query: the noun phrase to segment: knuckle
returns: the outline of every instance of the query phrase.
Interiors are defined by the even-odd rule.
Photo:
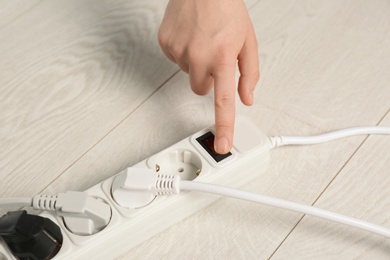
[[[231,128],[232,127],[230,123],[227,121],[223,120],[219,120],[219,121],[215,123],[215,127],[219,129],[220,130],[225,130],[225,129],[227,130]]]
[[[161,48],[167,52],[172,54],[175,58],[179,58],[179,59],[183,58],[183,57],[185,53],[185,49],[181,43],[173,40],[169,35],[161,30],[159,30],[158,35],[158,41]]]
[[[191,47],[190,47],[187,54],[189,62],[193,65],[196,66],[201,66],[205,64],[202,57],[202,53],[199,49]]]
[[[174,57],[178,58],[179,59],[183,59],[185,53],[185,49],[179,44],[171,44],[169,47],[170,50]]]
[[[162,47],[166,47],[168,44],[168,37],[166,33],[160,28],[158,32],[157,38],[158,38],[159,45]]]
[[[241,76],[245,77],[248,80],[254,84],[255,84],[259,81],[260,77],[260,73],[259,70],[256,70],[252,72],[247,73],[249,72],[241,73]]]
[[[232,62],[229,54],[227,53],[219,53],[215,60],[216,65],[224,66],[226,65],[230,65]]]
[[[253,73],[252,74],[251,76],[255,82],[258,82],[260,78],[260,74],[259,70],[257,70]]]
[[[220,42],[218,46],[218,52],[220,55],[227,54],[232,51],[233,47],[233,45],[228,41],[222,41],[224,42]]]
[[[229,96],[231,95],[223,94],[217,97],[216,97],[215,101],[215,105],[216,109],[222,109],[233,106],[234,104],[234,100]]]
[[[223,69],[227,67],[230,67],[235,66],[237,59],[238,58],[234,57],[234,52],[231,50],[229,49],[217,51],[217,54],[214,59],[214,67],[217,69]]]
[[[222,43],[218,48],[216,52],[219,58],[224,59],[232,58],[231,57],[234,52],[234,50],[233,46],[229,43]]]

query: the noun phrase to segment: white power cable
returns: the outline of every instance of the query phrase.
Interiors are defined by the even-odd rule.
[[[154,197],[158,195],[178,194],[180,190],[198,191],[236,198],[311,215],[354,227],[390,238],[390,229],[371,223],[307,205],[239,190],[211,184],[191,181],[186,181],[180,180],[180,175],[159,175],[150,169],[133,169],[129,168],[126,174],[120,175],[115,179],[112,188],[112,194],[114,199],[119,205],[129,208],[135,208],[144,206],[153,201]],[[36,209],[55,211],[61,216],[65,218],[69,217],[72,219],[77,218],[86,219],[88,222],[93,221],[96,225],[93,230],[82,230],[82,235],[95,233],[97,229],[100,230],[106,226],[111,217],[111,211],[109,205],[90,196],[84,192],[68,192],[64,194],[61,193],[57,196],[45,196],[39,195],[32,198],[0,198],[0,207],[19,206],[32,206]],[[276,136],[270,138],[271,148],[284,145],[306,145],[326,142],[345,137],[357,135],[382,134],[390,135],[390,127],[382,126],[376,126],[372,127],[362,127],[350,128],[313,136]],[[80,232],[80,227],[86,223],[77,222],[74,228],[75,233]],[[77,201],[77,208],[73,203]]]
[[[373,126],[369,127],[361,127],[349,128],[340,130],[318,135],[308,136],[278,136],[270,137],[271,147],[272,148],[285,145],[305,145],[316,144],[330,141],[346,137],[358,135],[384,134],[390,135],[390,127],[386,126]]]
[[[32,206],[32,198],[24,198],[20,197],[22,198],[0,198],[0,208],[3,207],[17,207],[28,206]]]
[[[367,231],[390,238],[390,229],[361,220],[311,206],[276,198],[234,189],[212,184],[192,181],[181,180],[180,175],[162,175],[157,173],[150,169],[139,169],[130,167],[125,174],[119,176],[115,179],[112,192],[113,198],[120,206],[132,209],[142,207],[148,205],[156,196],[163,195],[178,194],[182,191],[194,191],[210,193],[249,201],[310,215],[358,228]]]
[[[371,223],[361,220],[336,213],[311,206],[276,198],[234,189],[212,184],[181,180],[179,183],[180,190],[197,191],[215,194],[245,200],[262,204],[275,207],[289,210],[318,217],[350,226],[364,230],[390,238],[390,229]]]

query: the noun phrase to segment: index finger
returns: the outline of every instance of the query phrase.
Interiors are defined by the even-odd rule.
[[[220,154],[225,154],[229,152],[232,146],[234,130],[235,112],[235,77],[236,65],[233,61],[232,64],[226,65],[221,66],[214,71],[213,75],[215,84],[214,89],[215,119],[215,123],[216,135],[214,143],[215,151]]]

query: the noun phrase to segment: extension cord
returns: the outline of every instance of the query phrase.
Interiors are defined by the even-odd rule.
[[[40,215],[49,218],[59,225],[63,234],[63,245],[59,252],[53,259],[111,259],[125,252],[212,203],[220,197],[194,192],[183,192],[175,196],[163,196],[157,197],[149,204],[137,209],[128,209],[120,206],[112,199],[111,190],[115,177],[125,172],[126,170],[86,190],[89,195],[102,200],[110,205],[112,214],[109,224],[101,231],[95,234],[86,236],[75,235],[68,230],[62,218],[46,211]],[[213,143],[206,134],[215,131],[213,127],[202,130],[162,151],[132,166],[137,168],[156,169],[162,174],[180,174],[182,179],[189,180],[195,179],[200,182],[216,184],[237,188],[257,177],[266,169],[269,158],[270,140],[254,124],[244,117],[238,117],[236,121],[234,141],[230,156],[222,159],[218,162],[214,159],[211,152],[205,149],[212,148]],[[10,254],[0,242],[0,253],[12,259]],[[204,137],[203,146],[196,140],[200,137]]]

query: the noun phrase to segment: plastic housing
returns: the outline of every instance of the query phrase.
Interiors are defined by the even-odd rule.
[[[196,212],[217,200],[219,196],[194,192],[182,192],[178,195],[164,196],[158,196],[147,205],[138,209],[129,209],[122,207],[115,202],[111,195],[111,189],[115,176],[114,176],[86,190],[89,194],[110,204],[112,215],[110,222],[101,232],[88,236],[79,236],[72,233],[64,226],[64,222],[59,218],[46,212],[41,214],[56,221],[60,227],[64,236],[61,250],[54,259],[112,259]],[[254,124],[244,117],[238,117],[236,121],[234,141],[230,156],[218,162],[195,140],[209,131],[214,132],[213,127],[202,130],[162,151],[134,165],[134,167],[156,169],[162,173],[173,174],[179,173],[186,179],[238,188],[259,176],[264,172],[268,164],[270,144],[269,138],[260,131]],[[0,242],[0,254],[10,255],[5,250]]]

